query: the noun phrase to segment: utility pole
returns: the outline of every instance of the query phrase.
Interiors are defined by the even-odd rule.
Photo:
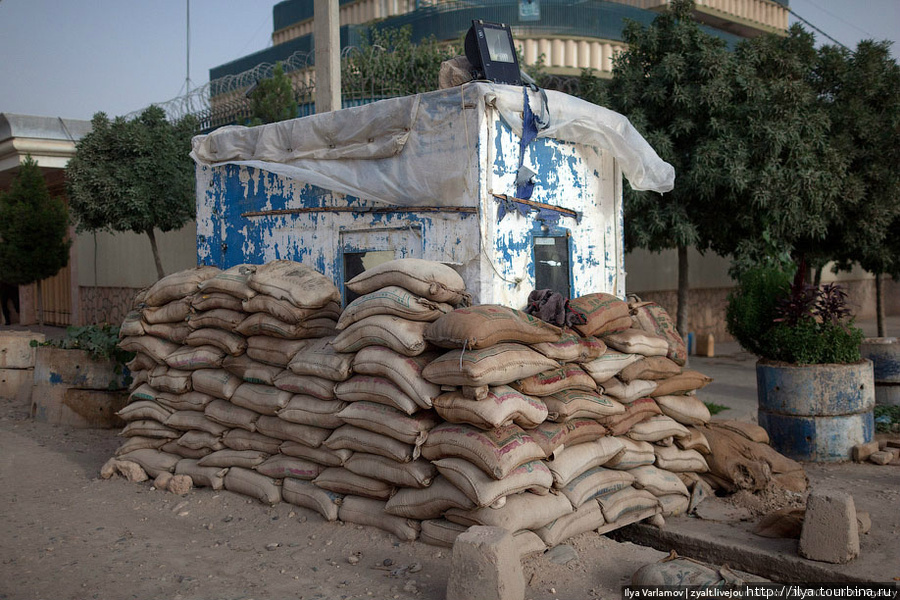
[[[341,105],[339,8],[339,0],[314,0],[315,75],[316,79],[315,103],[316,113],[322,113],[340,109]]]

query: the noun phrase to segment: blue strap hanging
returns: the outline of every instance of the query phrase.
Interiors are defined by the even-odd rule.
[[[520,141],[520,151],[518,165],[520,173],[524,165],[524,160],[525,152],[529,144],[537,137],[538,127],[535,116],[531,109],[528,95],[527,88],[523,86],[523,118],[522,133]],[[520,181],[517,182],[516,197],[524,199],[530,199],[533,193],[534,184],[530,176],[523,182],[519,176]]]

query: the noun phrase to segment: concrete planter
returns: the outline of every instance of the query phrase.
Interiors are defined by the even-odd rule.
[[[897,337],[866,338],[861,345],[860,350],[863,357],[872,361],[874,366],[875,398],[876,405],[900,406],[900,341]]]
[[[115,428],[125,425],[115,413],[127,404],[128,394],[125,383],[127,373],[116,374],[114,362],[94,360],[87,351],[38,346],[35,353],[34,386],[32,391],[31,416],[38,421],[81,428]]]
[[[30,402],[33,383],[33,375],[35,356],[35,348],[31,346],[32,339],[41,344],[45,339],[45,334],[26,331],[6,331],[0,334],[0,399],[14,399],[18,402],[26,404]]]
[[[768,431],[772,447],[792,459],[816,462],[829,462],[850,460],[852,446],[872,441],[874,431],[874,379],[872,362],[868,360],[846,364],[798,365],[762,360],[757,362],[758,417],[760,425]]]

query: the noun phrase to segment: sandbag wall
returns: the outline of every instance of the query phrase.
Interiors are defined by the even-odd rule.
[[[167,472],[191,476],[194,485],[229,489],[271,503],[284,501],[314,509],[327,518],[381,527],[404,539],[450,546],[457,535],[473,524],[503,526],[516,534],[524,551],[546,548],[587,530],[607,531],[660,513],[677,514],[688,508],[690,489],[707,468],[708,443],[699,427],[710,419],[705,405],[692,394],[710,380],[683,367],[686,351],[667,314],[655,304],[625,302],[607,294],[593,294],[570,301],[564,316],[571,327],[557,327],[524,312],[494,305],[458,308],[469,301],[461,277],[448,266],[404,258],[368,270],[347,284],[360,297],[340,311],[338,290],[324,276],[296,262],[277,261],[261,266],[240,265],[227,271],[204,266],[165,277],[137,299],[138,308],[123,322],[121,347],[138,353],[130,367],[135,378],[130,403],[122,412],[126,440],[115,458],[140,465],[151,477]]]

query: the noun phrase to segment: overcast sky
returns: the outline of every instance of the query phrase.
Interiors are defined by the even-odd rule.
[[[187,0],[0,0],[0,112],[87,119],[100,110],[112,116],[130,113],[155,102],[164,102],[184,93],[187,68],[186,36]],[[277,0],[190,0],[190,79],[194,87],[207,83],[209,69],[271,45],[272,9]],[[863,38],[896,40],[900,26],[900,0],[790,0],[790,9],[851,49]],[[895,44],[893,56],[900,51]]]

